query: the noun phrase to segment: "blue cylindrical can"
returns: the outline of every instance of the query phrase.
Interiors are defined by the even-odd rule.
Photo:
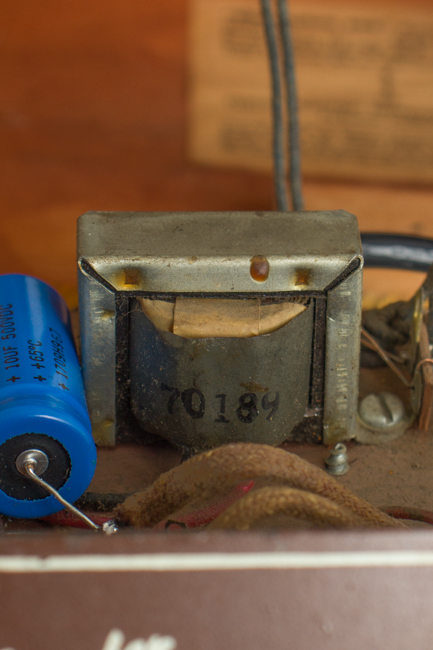
[[[76,501],[86,490],[93,476],[96,464],[96,451],[91,432],[91,426],[87,410],[81,373],[72,335],[69,311],[63,299],[52,287],[33,277],[13,274],[0,276],[0,513],[14,517],[31,518],[45,516],[63,509],[57,500],[19,471],[16,462],[21,453],[39,449],[47,459],[47,467],[40,476],[70,502]]]

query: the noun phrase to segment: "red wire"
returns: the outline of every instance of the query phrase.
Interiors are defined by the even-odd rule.
[[[433,512],[417,508],[397,506],[390,506],[390,507],[381,508],[385,513],[397,519],[401,519],[417,521],[433,525]]]
[[[53,526],[80,528],[89,530],[90,528],[87,524],[72,513],[66,510],[64,510],[39,519]],[[112,518],[111,516],[103,515],[95,513],[85,513],[93,522],[99,526],[101,526]]]
[[[176,517],[176,521],[165,520],[156,525],[154,529],[177,528],[195,528],[207,525],[211,522],[230,505],[249,491],[254,486],[254,481],[248,481],[240,484],[221,500],[202,509]],[[84,529],[89,529],[89,526],[75,515],[67,510],[56,513],[39,519],[53,526],[62,527],[68,527]],[[84,513],[96,524],[101,526],[112,518],[112,516],[97,514],[99,513]]]
[[[250,491],[254,484],[254,480],[242,483],[223,499],[205,508],[176,517],[176,520],[164,520],[157,524],[154,529],[196,528],[209,524],[230,505]],[[398,519],[418,521],[433,525],[433,512],[417,508],[398,506],[389,506],[381,509],[388,515]],[[53,526],[89,529],[88,525],[72,513],[65,510],[39,519]],[[113,516],[103,515],[96,513],[85,513],[93,522],[99,526],[110,520]]]
[[[213,520],[233,503],[250,491],[254,484],[254,481],[245,481],[237,486],[227,495],[222,499],[204,508],[182,515],[176,516],[175,520],[163,520],[153,527],[157,530],[164,529],[181,529],[185,528],[189,529],[204,526],[212,522]]]

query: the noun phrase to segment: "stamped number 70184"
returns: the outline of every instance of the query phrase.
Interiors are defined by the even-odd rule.
[[[187,414],[194,419],[198,419],[203,418],[205,414],[207,401],[203,392],[196,388],[189,388],[181,391],[177,388],[161,383],[161,390],[170,393],[167,403],[167,410],[170,415],[175,415],[175,404],[179,397]],[[259,415],[260,409],[259,398],[256,393],[248,392],[242,394],[238,400],[238,405],[231,417],[237,417],[239,421],[248,424],[253,422]],[[272,400],[272,393],[267,392],[261,399],[261,409],[268,412],[266,418],[267,421],[272,421],[278,409],[280,400],[279,392],[275,393]],[[226,402],[227,394],[223,393],[218,393],[213,398],[217,400],[214,423],[230,423],[229,415],[226,411]]]

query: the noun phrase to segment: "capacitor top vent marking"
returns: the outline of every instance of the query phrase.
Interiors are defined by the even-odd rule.
[[[60,493],[64,499],[72,503],[78,499],[87,488],[93,476],[96,464],[96,449],[93,441],[79,364],[73,340],[68,309],[63,299],[53,288],[38,279],[23,275],[2,275],[0,279],[0,513],[14,517],[31,518],[45,516],[59,511],[62,507],[54,496],[48,496],[46,491],[20,472],[17,465],[17,457],[30,450],[36,450],[45,455],[48,461],[40,476]]]

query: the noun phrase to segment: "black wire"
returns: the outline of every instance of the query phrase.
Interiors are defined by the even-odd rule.
[[[431,264],[433,264],[433,240],[429,239],[405,235],[386,233],[361,233],[361,239],[365,266],[368,267],[402,269],[427,272]]]
[[[288,118],[288,142],[289,164],[289,172],[292,206],[295,211],[303,211],[304,205],[302,189],[300,142],[298,112],[297,91],[290,20],[287,0],[278,0],[277,6],[283,54],[285,84],[286,88],[286,99]]]
[[[433,261],[433,240],[410,236],[387,233],[361,233],[364,261],[365,267],[403,269],[427,272]],[[290,169],[290,181],[292,204],[294,211],[303,210],[302,181],[297,96],[290,22],[287,0],[277,0],[279,26],[282,44],[289,130],[288,145]],[[283,211],[288,210],[284,148],[283,144],[284,126],[282,105],[279,55],[277,38],[271,0],[261,0],[261,5],[270,64],[272,91],[274,179],[277,208]]]
[[[261,0],[261,5],[267,45],[270,65],[272,93],[273,144],[273,155],[274,177],[275,194],[277,209],[281,211],[288,211],[288,200],[286,182],[286,169],[284,145],[284,128],[280,68],[277,37],[275,23],[272,10],[271,0]]]

